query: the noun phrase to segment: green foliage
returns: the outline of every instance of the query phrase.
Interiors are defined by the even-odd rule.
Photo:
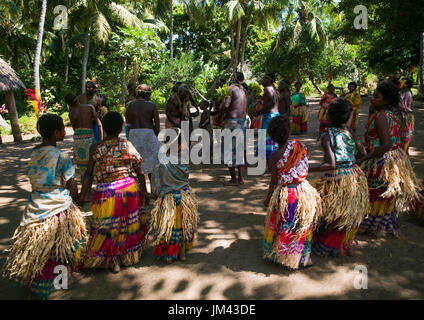
[[[229,88],[227,84],[223,85],[225,86],[219,87],[216,91],[215,95],[216,97],[218,102],[221,103],[222,103],[229,94]]]
[[[261,97],[263,95],[264,87],[256,82],[252,81],[248,82],[247,82],[255,99],[257,99]]]

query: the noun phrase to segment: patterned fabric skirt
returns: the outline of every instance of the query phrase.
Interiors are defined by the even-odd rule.
[[[265,153],[266,159],[268,159],[272,153],[276,151],[278,148],[278,144],[271,140],[271,139],[267,132],[264,136],[259,136],[258,144],[255,155],[257,156],[259,153],[259,149],[264,147],[265,149]],[[269,114],[265,114],[261,115],[257,125],[259,125],[258,129],[260,129],[267,130],[270,122],[273,118],[280,116],[279,112],[274,112],[276,113]]]
[[[152,228],[159,230],[157,241],[155,241],[154,254],[157,258],[165,257],[169,261],[174,261],[178,259],[179,255],[183,255],[187,252],[191,250],[193,246],[198,222],[197,201],[193,192],[188,186],[184,188],[173,192],[166,195],[155,202],[155,206],[152,212]]]
[[[401,148],[384,153],[383,157],[378,159],[374,158],[367,161],[362,164],[362,168],[368,180],[370,207],[367,218],[365,217],[359,229],[359,232],[377,233],[384,232],[389,232],[397,236],[399,229],[397,221],[397,216],[399,212],[405,212],[409,210],[409,206],[413,199],[421,199],[419,192],[422,188],[421,184],[416,177],[411,165],[409,158]]]
[[[308,111],[307,106],[294,106],[292,105],[290,109],[291,127],[291,133],[294,134],[306,133],[308,130]]]
[[[24,226],[19,226],[14,235],[14,243],[5,265],[4,270],[4,275],[8,275],[25,284],[34,294],[38,299],[47,299],[52,293],[54,289],[54,280],[60,273],[54,273],[56,266],[61,265],[70,267],[71,271],[76,271],[81,266],[83,253],[83,248],[86,238],[85,220],[78,208],[73,205],[70,208],[54,216],[48,218],[39,223],[35,223]]]
[[[352,129],[355,133],[358,128],[359,122],[359,109],[352,109],[352,113],[350,118],[348,122],[347,121],[347,126]]]
[[[312,241],[313,231],[320,209],[320,198],[318,193],[306,180],[298,185],[280,186],[276,188],[272,197],[268,208],[262,245],[264,252],[264,258],[292,269],[297,269],[301,266],[306,266],[312,263],[310,255],[312,246]]]
[[[400,131],[401,139],[401,143],[402,149],[406,152],[407,152],[409,147],[412,140],[413,134],[414,129],[415,119],[412,113],[408,113],[406,117],[402,118],[401,123]]]
[[[90,229],[90,236],[88,242],[86,256],[85,267],[89,268],[102,267],[106,267],[115,258],[120,258],[123,265],[128,266],[138,263],[143,250],[143,246],[147,237],[148,229],[147,215],[143,206],[143,199],[137,181],[133,178],[128,177],[111,183],[98,184],[96,189],[93,195],[91,209],[93,213]]]
[[[77,165],[80,170],[81,177],[83,177],[86,171],[88,166],[89,156],[89,152],[91,144],[94,143],[94,135],[92,129],[76,129],[73,136],[73,147],[74,159]]]
[[[319,227],[314,234],[314,250],[319,254],[323,256],[334,256],[350,254],[352,244],[358,228],[367,212],[369,205],[367,180],[363,172],[356,164],[352,166],[340,167],[333,173],[324,175],[324,178],[317,181],[316,186],[323,200],[323,217],[320,222]]]

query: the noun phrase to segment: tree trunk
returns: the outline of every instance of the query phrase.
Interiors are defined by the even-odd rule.
[[[34,62],[34,83],[35,89],[40,91],[40,77],[39,70],[41,53],[42,47],[44,28],[45,19],[47,6],[47,0],[43,0],[42,3],[41,12],[38,30],[36,49],[35,53]]]
[[[420,91],[423,96],[424,94],[424,31],[421,35],[421,41],[420,59]]]
[[[235,55],[235,70],[236,72],[238,68],[239,56],[240,50],[240,46],[241,30],[242,22],[241,18],[238,19],[237,34],[236,52]]]
[[[13,91],[8,91],[6,92],[5,93],[5,97],[6,107],[8,111],[10,120],[11,122],[12,131],[15,143],[16,142],[22,142],[22,137],[19,125],[18,118],[14,96],[14,95]]]
[[[63,43],[65,50],[65,71],[64,80],[65,84],[67,84],[69,80],[69,48],[63,38]]]
[[[242,43],[241,54],[241,71],[243,71],[244,63],[245,59],[244,61],[245,52],[247,41],[247,37],[249,26],[250,28],[251,16],[252,12],[251,13],[250,11],[247,19],[247,23],[244,31]]]
[[[85,92],[86,83],[87,73],[87,68],[89,53],[90,42],[91,32],[91,24],[87,29],[84,51],[83,65],[82,76],[82,94],[86,93]]]
[[[172,60],[173,56],[173,36],[174,18],[174,11],[173,13],[174,7],[174,0],[171,0],[170,23],[170,57]]]
[[[123,62],[122,74],[121,79],[121,104],[124,105],[125,105],[126,98],[127,94],[126,79],[126,65],[127,63],[126,58]]]
[[[235,46],[234,41],[235,43],[234,36],[234,35],[232,23],[229,19],[230,32],[231,36],[231,56],[232,74],[236,73],[235,72],[235,67],[236,69],[235,62]]]

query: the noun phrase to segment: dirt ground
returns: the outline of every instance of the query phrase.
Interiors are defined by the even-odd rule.
[[[227,177],[227,169],[223,166],[201,165],[190,167],[191,184],[200,200],[200,221],[197,240],[193,249],[187,256],[187,261],[166,265],[153,257],[153,248],[148,248],[137,265],[123,269],[118,275],[105,270],[82,270],[83,279],[66,290],[53,292],[52,299],[259,299],[424,299],[424,228],[419,226],[413,217],[404,215],[399,218],[403,239],[358,236],[353,257],[323,258],[313,255],[313,267],[291,272],[273,263],[263,260],[261,244],[266,212],[262,204],[267,192],[269,178],[261,176],[247,176],[245,186],[223,188],[222,183]],[[0,150],[0,268],[4,263],[6,255],[4,250],[10,247],[10,239],[22,216],[30,186],[26,173],[26,164],[35,143],[28,141],[32,136],[25,136],[26,142],[21,144],[13,144],[10,137],[4,137],[5,144]],[[424,178],[424,132],[420,125],[424,117],[424,103],[416,103],[414,110],[416,118],[416,132],[410,151],[411,159],[419,179]],[[316,140],[318,129],[317,113],[318,109],[317,98],[309,99],[310,107],[309,134],[297,137],[309,148],[312,164],[318,164],[323,157]],[[11,280],[0,278],[0,299],[32,299],[31,293],[26,288]],[[368,271],[368,289],[358,290],[354,288],[355,266],[364,265]],[[369,103],[366,97],[361,109],[359,134],[363,134]],[[72,131],[68,130],[65,141],[58,146],[71,153]]]

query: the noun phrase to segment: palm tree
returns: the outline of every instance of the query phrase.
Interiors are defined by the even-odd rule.
[[[301,33],[305,31],[310,33],[311,37],[317,41],[323,46],[325,46],[327,39],[326,29],[325,29],[323,20],[325,7],[322,0],[290,0],[283,28],[292,25],[293,29],[292,39],[290,45],[291,48],[296,44],[299,39]]]
[[[42,0],[42,4],[40,17],[37,38],[37,42],[34,60],[34,82],[35,90],[41,91],[40,90],[40,75],[39,70],[41,53],[43,38],[44,30],[44,26],[46,14],[47,6],[47,0]]]
[[[224,9],[227,15],[231,36],[232,67],[233,73],[240,67],[242,71],[245,60],[245,52],[247,40],[248,30],[252,24],[256,25],[261,28],[262,31],[269,32],[272,28],[276,29],[279,23],[282,10],[287,3],[287,0],[267,0],[263,1],[253,0],[230,0],[224,5]],[[244,26],[242,31],[243,24]]]
[[[85,93],[85,84],[87,76],[87,72],[88,58],[90,49],[90,45],[92,38],[101,43],[106,43],[108,40],[112,30],[109,21],[112,21],[117,24],[122,26],[139,27],[143,27],[143,22],[126,8],[122,5],[110,0],[79,0],[73,1],[73,5],[69,10],[69,20],[70,26],[76,29],[83,29],[85,34],[84,52],[82,74],[82,92]]]

